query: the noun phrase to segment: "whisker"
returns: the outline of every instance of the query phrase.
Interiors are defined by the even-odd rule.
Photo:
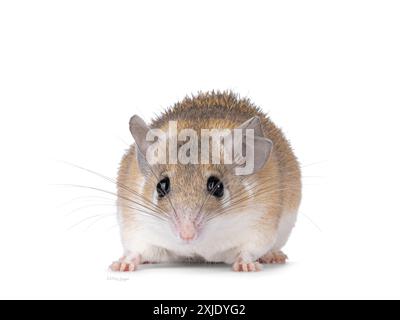
[[[163,209],[155,204],[150,200],[146,198],[141,194],[135,190],[134,190],[118,181],[93,170],[84,167],[68,162],[64,161],[65,164],[69,165],[78,169],[82,170],[100,177],[111,183],[115,184],[126,191],[140,197],[140,199],[146,201],[148,205],[152,206],[160,210],[161,211],[163,211]],[[164,211],[164,213],[168,213],[166,212]]]
[[[147,165],[150,172],[152,173],[156,180],[158,180],[158,177],[154,172],[151,166],[148,162],[146,158],[143,154],[139,148],[136,148],[136,149],[141,155],[145,161],[146,165]],[[166,194],[166,198],[168,201],[173,211],[173,212],[175,219],[179,220],[179,216],[178,216],[174,206],[173,205],[171,200],[169,194]]]
[[[327,160],[320,160],[322,161],[318,161],[313,163],[304,164],[306,165],[300,164],[301,169],[302,168],[305,168],[311,166],[318,165],[323,163],[327,163]]]
[[[207,222],[208,222],[218,217],[224,216],[229,214],[236,213],[245,209],[253,208],[256,209],[260,207],[256,205],[243,205],[234,208],[230,208],[225,212],[215,212],[214,214],[207,217]],[[280,208],[282,207],[281,205],[277,205],[267,204],[268,208]]]
[[[301,214],[316,228],[321,232],[322,232],[322,230],[309,216],[302,212],[298,212]]]
[[[95,187],[89,186],[80,185],[74,184],[58,184],[58,186],[64,186],[71,187],[84,188],[101,192],[109,194],[114,196],[120,199],[126,200],[126,201],[134,203],[142,206],[152,210],[151,208],[145,206],[141,203],[131,199],[117,194],[117,193],[103,189]]]
[[[118,206],[115,204],[104,204],[99,203],[95,204],[85,205],[77,208],[67,213],[66,216],[69,216],[85,209],[97,207],[105,207],[109,206],[117,208],[125,208],[135,210],[141,210],[140,208],[132,207],[134,206],[124,205],[118,205]],[[150,214],[150,211],[143,211],[145,212]]]
[[[68,231],[76,227],[84,222],[97,217],[102,216],[101,214],[97,214],[89,217],[87,217],[83,219],[71,226],[67,229]]]
[[[85,205],[74,209],[68,212],[65,216],[70,216],[81,211],[85,209],[96,207],[110,206],[115,207],[117,206],[114,204],[91,204],[89,205]]]
[[[220,213],[230,212],[234,210],[236,205],[242,204],[245,201],[250,200],[255,196],[246,194],[245,195],[237,199],[227,208],[223,208],[219,210],[216,210],[215,213],[222,214]],[[269,192],[265,192],[263,191],[262,195],[268,195],[283,191],[289,190],[293,190],[290,188],[285,188],[269,190],[267,188],[264,190],[267,190]],[[260,196],[260,194],[257,194],[257,196]]]
[[[96,196],[79,196],[81,197],[76,197],[72,199],[62,203],[55,207],[60,209],[72,204],[73,203],[78,200],[82,200],[87,199],[85,200],[94,199],[100,199],[104,200],[115,201],[115,199],[111,199],[106,197]]]
[[[90,224],[85,228],[85,231],[89,230],[92,227],[97,223],[103,219],[106,218],[113,216],[115,216],[114,214],[110,214],[108,215],[103,215]]]

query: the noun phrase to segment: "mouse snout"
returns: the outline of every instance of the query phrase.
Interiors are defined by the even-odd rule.
[[[178,234],[180,239],[184,241],[189,242],[195,240],[197,236],[197,231],[196,227],[194,223],[190,221],[185,221],[178,224]]]

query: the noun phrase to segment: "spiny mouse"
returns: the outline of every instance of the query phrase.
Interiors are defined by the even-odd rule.
[[[299,163],[288,141],[282,132],[261,109],[245,98],[241,98],[230,91],[220,92],[212,91],[189,96],[166,110],[148,125],[137,115],[131,118],[129,127],[135,141],[122,158],[117,178],[118,216],[124,256],[110,266],[112,271],[128,272],[136,270],[140,264],[193,261],[220,262],[232,265],[233,270],[241,272],[260,271],[264,263],[285,263],[287,257],[281,250],[286,243],[294,227],[301,198],[301,175]],[[228,132],[239,131],[241,144],[253,157],[252,171],[239,173],[234,169],[243,168],[244,153],[235,154],[235,148],[229,150],[232,154],[232,162],[226,161],[220,145],[208,145],[210,136],[195,143],[199,152],[190,156],[198,162],[181,163],[177,161],[151,162],[146,158],[153,144],[168,146],[177,141],[176,151],[186,156],[193,150],[185,145],[180,133],[189,129],[200,137],[206,128],[209,132],[218,129]],[[153,143],[148,142],[149,133],[155,130],[165,134],[164,138],[154,139]],[[165,154],[157,147],[158,157],[162,152],[165,159],[172,159],[170,148],[166,148]],[[211,154],[214,150],[225,161],[215,162]],[[177,131],[170,130],[171,123],[175,124]]]

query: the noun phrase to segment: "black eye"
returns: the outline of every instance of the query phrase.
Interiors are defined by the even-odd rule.
[[[161,198],[168,194],[170,190],[170,179],[167,177],[166,177],[159,181],[159,182],[156,187],[158,195]]]
[[[224,193],[224,188],[223,183],[216,177],[212,176],[208,178],[207,185],[207,190],[214,196],[218,198],[222,197]]]

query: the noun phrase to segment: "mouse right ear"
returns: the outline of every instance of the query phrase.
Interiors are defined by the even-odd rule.
[[[148,174],[149,166],[148,162],[146,160],[146,154],[147,150],[151,143],[146,139],[147,135],[151,128],[145,123],[143,119],[136,115],[134,115],[130,120],[129,125],[131,133],[135,141],[137,150],[136,154],[137,162],[138,160],[138,165],[143,174]]]
[[[129,123],[130,131],[133,137],[140,152],[144,155],[146,155],[147,148],[148,148],[150,144],[146,139],[147,134],[150,130],[150,129],[146,124],[143,119],[136,115],[135,115],[130,119]]]

